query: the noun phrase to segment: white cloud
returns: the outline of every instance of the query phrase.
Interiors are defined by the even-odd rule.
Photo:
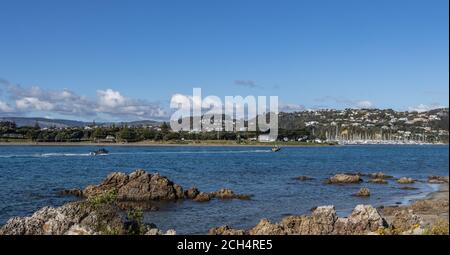
[[[257,85],[255,81],[251,80],[235,80],[234,83],[235,85],[251,88],[258,88],[256,87],[262,88],[262,86]]]
[[[283,112],[290,112],[301,111],[305,110],[305,106],[304,105],[294,104],[282,104],[280,107],[280,111]]]
[[[97,90],[97,111],[108,114],[113,115],[117,115],[125,117],[130,116],[137,117],[141,119],[155,117],[163,117],[166,115],[166,111],[158,104],[149,102],[142,100],[136,100],[123,96],[119,91],[115,91],[111,89],[104,90]]]
[[[367,100],[360,100],[362,101],[357,101],[355,104],[356,107],[361,108],[371,108],[373,106],[372,102],[371,102]]]
[[[14,112],[14,108],[12,107],[8,104],[7,103],[0,100],[0,112],[3,113],[10,113]]]
[[[83,117],[91,116],[95,116],[99,114],[107,114],[111,116],[126,119],[133,119],[137,118],[141,119],[157,117],[163,117],[167,114],[164,108],[157,103],[153,103],[142,100],[137,100],[126,97],[119,92],[111,89],[98,90],[95,99],[91,99],[77,94],[67,89],[56,91],[45,90],[35,86],[29,88],[25,88],[19,85],[11,84],[5,81],[0,84],[6,87],[6,93],[9,97],[10,101],[15,102],[15,107],[11,106],[6,102],[0,102],[0,112],[15,112],[24,114],[33,111]]]
[[[202,103],[205,104],[205,102],[202,102],[202,99],[197,97],[194,97],[187,95],[177,93],[177,94],[172,95],[171,102],[176,105],[179,104],[187,104],[187,102],[189,102],[191,106],[196,108],[199,109],[205,106],[203,105],[202,107]],[[207,101],[210,100],[212,99],[207,99]],[[208,102],[211,103],[213,102]]]
[[[315,99],[316,102],[324,103],[329,102],[345,107],[352,108],[372,108],[374,105],[371,101],[364,99],[363,100],[359,99],[357,100],[340,97],[327,96],[325,97]],[[322,107],[329,108],[337,108],[334,106],[324,106]]]
[[[45,101],[41,101],[40,99],[33,97],[27,97],[16,100],[16,107],[20,110],[29,110],[29,109],[33,110],[46,111],[50,111],[54,109],[54,105],[52,103]]]
[[[446,107],[439,104],[435,103],[428,105],[422,104],[416,105],[418,106],[409,107],[408,110],[409,111],[423,112],[435,109],[441,108],[445,108]]]
[[[98,90],[97,92],[97,96],[99,100],[99,105],[100,107],[113,108],[118,107],[124,105],[125,101],[125,99],[120,93],[120,92],[112,90],[113,89],[109,89],[105,90]]]

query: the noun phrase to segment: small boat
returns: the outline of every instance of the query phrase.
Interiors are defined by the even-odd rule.
[[[106,155],[110,152],[103,148],[92,152],[90,152],[91,157],[92,156],[102,155]]]
[[[273,152],[277,152],[281,150],[281,148],[276,145],[277,146],[272,147],[271,150]]]

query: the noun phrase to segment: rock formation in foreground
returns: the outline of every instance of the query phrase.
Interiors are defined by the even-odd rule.
[[[130,216],[124,217],[113,204],[108,201],[106,196],[91,200],[68,203],[62,206],[56,208],[52,207],[45,207],[35,212],[32,216],[26,217],[14,217],[8,220],[6,224],[0,228],[0,235],[100,235],[131,235],[135,234],[144,235],[162,235],[164,233],[152,224],[143,224],[138,213],[129,213]],[[165,233],[170,235],[175,234],[175,230],[170,230]]]
[[[232,191],[228,189],[222,189],[215,192],[201,192],[195,188],[185,190],[179,185],[172,182],[168,178],[157,173],[153,174],[149,173],[142,169],[138,169],[128,175],[124,173],[118,172],[111,173],[99,185],[90,185],[83,189],[72,189],[63,191],[63,194],[70,194],[87,198],[100,194],[107,191],[113,190],[117,190],[117,201],[128,202],[168,201],[182,199],[192,199],[195,201],[208,201],[213,198],[224,199],[249,199],[250,195],[244,195],[236,194]]]
[[[290,216],[284,217],[279,223],[272,223],[266,219],[262,219],[255,227],[246,230],[242,229],[234,229],[227,225],[209,229],[209,235],[396,235],[444,234],[448,235],[448,220],[444,220],[448,215],[448,198],[446,201],[438,200],[419,200],[411,206],[403,207],[388,207],[384,208],[379,211],[370,205],[357,205],[349,216],[345,218],[338,217],[334,206],[321,206],[316,208],[311,215]],[[430,213],[434,216],[430,224],[424,217],[424,212]]]
[[[388,227],[387,223],[381,216],[376,209],[369,205],[358,205],[347,218],[342,218],[338,217],[334,206],[321,206],[316,208],[310,216],[289,216],[285,217],[278,223],[271,223],[268,219],[263,219],[254,227],[248,230],[234,229],[228,226],[223,226],[211,229],[208,234],[215,235],[303,235],[342,235],[365,234],[376,231],[382,228]]]

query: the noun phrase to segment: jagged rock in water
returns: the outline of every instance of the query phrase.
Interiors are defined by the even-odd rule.
[[[374,179],[370,179],[369,182],[377,184],[385,184],[389,183],[384,179],[380,178],[372,178]]]
[[[449,183],[449,177],[447,176],[429,176],[428,179],[428,183],[433,183],[438,184]]]
[[[361,188],[355,195],[355,196],[366,197],[370,196],[370,190],[367,188]]]
[[[376,172],[378,173],[372,173],[368,174],[369,177],[375,179],[389,179],[394,177],[392,176],[384,174],[386,173],[380,172]]]
[[[136,205],[136,208],[145,209],[146,204],[142,208],[136,203],[153,201],[158,200],[163,201],[183,199],[192,199],[195,201],[208,201],[213,198],[224,199],[250,199],[249,195],[236,194],[231,189],[222,189],[211,193],[201,192],[195,187],[185,190],[179,185],[174,183],[167,178],[157,173],[152,174],[140,169],[128,174],[116,172],[109,174],[99,185],[90,185],[83,189],[74,189],[64,190],[61,194],[68,194],[90,198],[111,190],[117,191],[117,203],[122,202],[122,207],[127,208],[131,205]]]
[[[210,201],[212,197],[210,193],[202,192],[200,192],[194,199],[194,201],[203,202]]]
[[[238,194],[234,193],[232,190],[228,189],[220,189],[220,190],[213,192],[210,193],[211,197],[217,198],[220,199],[237,199],[246,200],[250,199],[250,195]]]
[[[83,197],[91,197],[112,189],[117,190],[117,201],[138,201],[161,200],[172,200],[184,198],[183,190],[179,185],[175,184],[165,177],[158,174],[160,173],[151,174],[141,169],[139,169],[127,175],[123,173],[117,172],[112,173],[105,178],[100,184],[87,186],[82,192]]]
[[[67,189],[60,192],[60,195],[72,195],[80,197],[84,196],[83,195],[82,190],[80,189],[76,189],[76,188],[74,189]]]
[[[327,183],[332,184],[343,184],[358,183],[362,182],[360,175],[342,174],[336,174],[328,179],[327,182]]]
[[[59,207],[45,207],[37,211],[32,215],[28,217],[14,217],[8,220],[5,225],[0,228],[0,235],[93,235],[104,234],[108,235],[113,234],[130,234],[130,222],[123,220],[116,207],[110,204],[100,204],[94,206],[85,201],[68,203]],[[154,229],[155,225],[139,225],[138,228],[150,229]],[[162,233],[158,231],[157,234]]]
[[[415,180],[411,178],[407,177],[402,177],[398,179],[397,182],[397,183],[402,184],[411,184],[415,183]]]
[[[191,199],[195,199],[195,197],[201,192],[195,187],[193,187],[185,191],[185,197]]]
[[[278,223],[271,223],[268,219],[263,219],[254,227],[246,231],[242,230],[234,229],[228,226],[224,226],[216,228],[210,230],[209,234],[224,234],[235,233],[254,235],[324,235],[339,234],[343,235],[360,234],[366,234],[387,226],[385,221],[381,216],[376,209],[369,205],[357,205],[347,219],[338,217],[334,206],[322,206],[318,207],[313,211],[311,216],[289,216],[285,217]]]

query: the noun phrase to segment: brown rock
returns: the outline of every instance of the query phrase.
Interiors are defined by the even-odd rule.
[[[83,195],[83,193],[81,189],[67,189],[62,191],[61,190],[60,195],[73,195],[78,197],[82,197]]]
[[[253,235],[324,235],[337,234],[341,235],[364,234],[374,231],[387,226],[385,221],[381,216],[376,209],[369,205],[357,205],[348,218],[338,218],[334,206],[321,206],[316,208],[313,212],[311,216],[289,216],[285,217],[278,223],[271,223],[268,219],[263,219],[254,227],[247,231],[238,232]],[[210,233],[219,234],[233,233],[233,231],[238,231],[227,226],[217,228],[210,230]]]
[[[141,169],[139,169],[127,175],[123,173],[118,172],[108,175],[104,181],[97,185],[91,185],[85,188],[82,192],[83,196],[88,197],[94,196],[100,194],[105,191],[113,189],[117,190],[117,201],[138,201],[161,200],[172,200],[184,198],[184,193],[182,187],[179,185],[175,184],[165,177],[160,175],[157,173],[151,174]]]
[[[389,183],[384,179],[380,178],[373,178],[375,179],[370,179],[369,182],[377,184],[385,184]]]
[[[393,178],[393,176],[387,175],[385,173],[381,172],[376,172],[378,173],[370,173],[369,176],[370,178],[377,179],[386,179]]]
[[[185,191],[185,197],[186,197],[190,199],[195,199],[196,196],[200,193],[198,189],[195,187],[193,187]]]
[[[211,196],[216,198],[223,199],[232,199],[236,197],[236,195],[232,190],[228,189],[221,189],[219,190],[211,193]]]
[[[245,231],[241,229],[234,229],[226,225],[219,227],[210,229],[208,233],[210,235],[244,235],[245,233]]]
[[[397,182],[397,183],[402,184],[410,184],[415,183],[415,180],[411,178],[406,177],[402,177],[398,179]]]
[[[253,228],[249,230],[250,235],[282,235],[286,234],[283,228],[283,227],[278,224],[272,224],[269,220],[265,219],[261,219],[259,223]]]
[[[449,177],[447,176],[429,176],[428,178],[428,182],[431,183],[441,184],[445,183],[449,183]]]
[[[246,200],[250,199],[251,196],[249,195],[241,194],[237,194],[233,191],[229,189],[220,189],[220,190],[213,192],[210,193],[211,197],[217,198],[220,199],[237,199]]]
[[[358,183],[362,182],[362,180],[360,176],[358,175],[340,174],[336,174],[328,179],[328,183],[333,184],[343,184]]]
[[[96,235],[101,234],[105,235],[118,234],[131,234],[130,222],[124,221],[116,207],[110,204],[103,204],[93,207],[87,202],[83,201],[81,202],[72,202],[56,208],[50,207],[45,207],[37,211],[32,215],[28,217],[16,217],[9,219],[5,225],[0,228],[0,235]],[[140,228],[147,228],[149,225],[136,225]]]
[[[370,190],[367,188],[362,188],[354,195],[356,196],[365,197],[369,197],[370,195]]]
[[[208,193],[204,192],[200,192],[195,198],[194,201],[200,202],[204,202],[212,200],[211,199],[211,195]]]

